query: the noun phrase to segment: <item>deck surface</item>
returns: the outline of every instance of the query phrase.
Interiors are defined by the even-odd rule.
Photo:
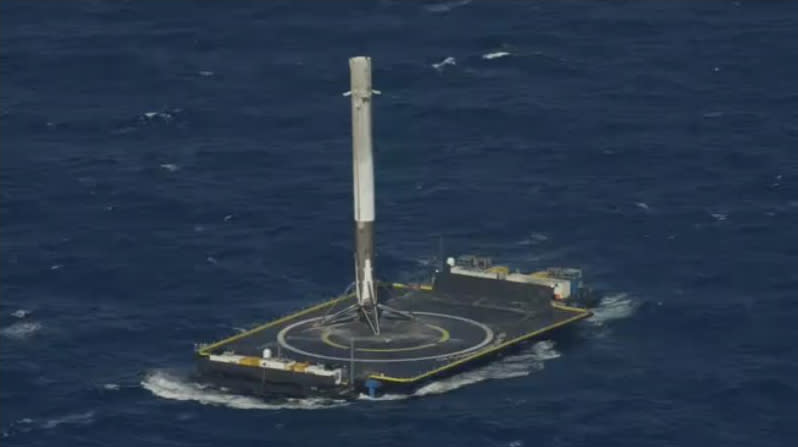
[[[354,364],[356,377],[361,380],[371,376],[380,376],[382,380],[403,383],[412,383],[567,324],[589,316],[588,310],[555,305],[548,301],[520,299],[516,296],[456,296],[440,291],[400,288],[382,289],[381,299],[392,308],[412,312],[415,318],[410,320],[385,314],[381,321],[381,334],[375,337],[364,322],[355,320],[331,325],[320,324],[324,317],[354,303],[354,297],[344,297],[321,304],[206,347],[201,353],[235,352],[240,355],[260,357],[264,348],[271,348],[273,352],[294,360],[342,366]]]

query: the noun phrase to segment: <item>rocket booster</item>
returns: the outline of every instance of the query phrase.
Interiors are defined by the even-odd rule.
[[[375,197],[372,140],[372,125],[371,98],[373,94],[371,78],[371,58],[359,56],[349,59],[351,79],[352,128],[353,146],[353,177],[354,197],[356,290],[359,305],[371,307],[378,304],[374,282],[374,243]]]

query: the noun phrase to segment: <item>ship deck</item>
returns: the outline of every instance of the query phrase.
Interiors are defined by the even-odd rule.
[[[299,361],[346,367],[356,382],[371,378],[398,384],[412,384],[456,370],[529,339],[590,316],[589,310],[565,306],[551,301],[545,291],[512,285],[502,290],[495,289],[497,281],[468,279],[464,282],[451,276],[433,287],[412,288],[401,284],[390,284],[379,288],[380,300],[396,310],[412,313],[414,318],[409,319],[385,312],[380,320],[381,334],[374,336],[365,322],[356,320],[333,324],[321,324],[326,317],[354,303],[356,298],[352,295],[337,298],[295,313],[202,348],[198,353],[203,356],[225,352],[248,356],[260,357],[265,347],[279,356]]]

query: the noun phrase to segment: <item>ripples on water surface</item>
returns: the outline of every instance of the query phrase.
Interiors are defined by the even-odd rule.
[[[378,445],[532,446],[537,445],[703,445],[780,446],[796,442],[796,275],[798,10],[795,2],[409,2],[199,3],[171,2],[7,2],[0,3],[0,100],[2,251],[0,270],[0,426],[4,445]],[[210,389],[190,379],[192,347],[340,292],[350,280],[351,170],[347,58],[358,53],[374,56],[374,85],[384,93],[375,101],[379,267],[384,277],[411,279],[427,273],[441,233],[452,251],[485,253],[526,270],[555,264],[582,266],[592,284],[610,291],[595,316],[562,337],[537,342],[495,364],[424,387],[412,397],[346,402],[314,400],[264,401]]]

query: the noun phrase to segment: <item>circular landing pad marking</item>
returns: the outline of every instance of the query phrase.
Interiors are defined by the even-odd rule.
[[[361,362],[383,363],[416,361],[435,360],[440,358],[460,355],[479,350],[493,341],[494,335],[493,330],[484,324],[477,321],[462,317],[453,315],[429,312],[412,312],[417,316],[425,316],[443,319],[454,320],[474,326],[483,332],[484,336],[480,342],[460,350],[440,353],[432,355],[413,357],[389,358],[370,358],[342,356],[342,357],[311,352],[297,347],[289,343],[286,339],[287,333],[297,327],[323,319],[325,317],[317,317],[298,321],[283,328],[277,335],[277,340],[281,347],[298,354],[321,359],[346,362],[354,361]],[[356,351],[369,354],[376,353],[402,353],[408,350],[400,351],[393,350],[387,351]],[[443,345],[444,342],[439,341],[422,347],[415,347],[415,350]],[[325,346],[340,347],[334,345],[324,344]],[[348,346],[341,345],[348,350]],[[447,341],[452,339],[447,337]]]
[[[355,348],[355,351],[362,352],[382,352],[386,353],[397,352],[404,352],[425,349],[444,343],[450,339],[450,333],[445,329],[435,325],[425,323],[424,325],[442,334],[436,342],[414,346],[395,348]],[[332,336],[330,329],[326,329],[322,334],[321,339],[325,344],[341,349],[350,350],[349,346],[334,342],[331,338]]]

